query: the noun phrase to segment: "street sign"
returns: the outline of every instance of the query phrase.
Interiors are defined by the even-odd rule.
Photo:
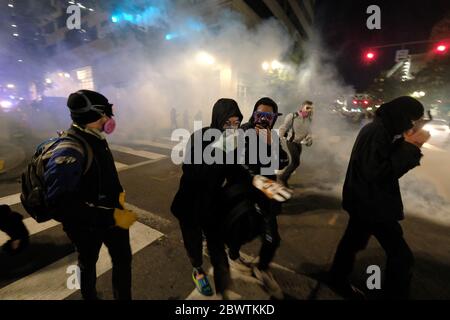
[[[409,50],[405,49],[401,49],[403,50],[397,50],[396,52],[396,56],[395,61],[398,62],[408,59],[409,55]]]

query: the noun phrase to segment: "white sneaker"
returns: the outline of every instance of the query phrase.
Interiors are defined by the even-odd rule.
[[[253,267],[253,273],[258,280],[260,280],[263,284],[267,292],[274,298],[278,300],[282,300],[284,299],[284,295],[280,287],[274,278],[271,272],[267,270],[261,270],[257,267]]]
[[[252,272],[252,267],[250,262],[241,257],[237,258],[239,259],[233,260],[229,258],[229,263],[230,269],[231,269],[239,273],[250,276],[252,275],[253,271]]]

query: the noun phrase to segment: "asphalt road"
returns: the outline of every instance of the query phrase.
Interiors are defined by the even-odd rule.
[[[132,232],[133,262],[133,298],[138,299],[176,299],[197,298],[190,277],[190,265],[186,256],[177,222],[168,209],[178,186],[181,170],[170,161],[169,142],[158,143],[145,143],[116,146],[114,154],[122,183],[127,192],[127,202],[139,213],[139,223]],[[284,205],[284,212],[279,218],[279,227],[282,239],[282,243],[275,259],[274,274],[285,292],[288,299],[340,299],[336,295],[315,279],[330,266],[337,244],[346,226],[347,216],[340,208],[340,186],[343,180],[342,166],[322,162],[312,148],[304,152],[301,165],[290,183],[295,189],[295,197]],[[31,225],[33,231],[30,248],[18,256],[10,257],[0,252],[0,299],[80,299],[80,294],[76,288],[68,289],[66,281],[71,277],[67,266],[77,264],[73,248],[59,225]],[[407,219],[402,223],[406,238],[416,257],[415,273],[412,288],[412,299],[450,299],[450,227],[440,220],[429,220],[423,212],[407,212]],[[352,279],[355,284],[366,292],[369,299],[380,299],[380,292],[366,289],[367,267],[374,264],[384,268],[385,256],[376,240],[371,240],[368,248],[358,256]],[[256,281],[236,276],[233,291],[241,299],[265,299],[269,298]],[[0,182],[0,203],[10,203],[13,209],[26,214],[16,198],[21,189],[18,180],[11,178]],[[98,290],[106,300],[112,298],[110,265],[106,255],[99,262]],[[449,156],[447,150],[429,157],[429,163],[423,163],[420,174],[429,176],[436,166]],[[448,203],[449,179],[443,179],[437,174],[438,181],[443,181],[439,187],[443,204]],[[257,256],[259,242],[255,241],[243,248],[243,252],[253,257]],[[448,165],[442,169],[448,177]],[[4,235],[0,235],[0,243],[7,239]]]

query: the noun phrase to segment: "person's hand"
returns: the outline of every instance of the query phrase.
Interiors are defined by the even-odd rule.
[[[126,195],[125,191],[124,191],[120,193],[119,196],[119,203],[123,209],[124,207],[125,209],[125,201]]]
[[[137,215],[133,212],[129,210],[125,209],[125,200],[126,196],[125,191],[124,191],[120,193],[119,198],[119,203],[122,208],[123,209],[116,208],[114,211],[114,215],[115,225],[123,229],[129,229],[133,223],[137,220]]]
[[[114,215],[115,225],[123,229],[129,229],[134,223],[137,219],[137,217],[136,213],[126,209],[120,209],[116,208],[115,210],[114,208]]]
[[[263,140],[264,138],[266,142],[269,146],[271,144],[272,140],[271,130],[266,128],[264,128],[258,125],[257,124],[255,128],[257,135],[259,135]]]
[[[253,186],[254,186],[265,194],[269,198],[275,200],[279,202],[284,202],[290,199],[292,196],[293,191],[274,181],[262,176],[258,175],[253,178]]]
[[[304,140],[304,144],[308,147],[312,146],[313,142],[312,136],[310,135],[308,135]]]
[[[423,129],[420,129],[416,131],[411,129],[404,133],[404,138],[406,142],[413,144],[420,148],[429,140],[431,136],[429,132]]]

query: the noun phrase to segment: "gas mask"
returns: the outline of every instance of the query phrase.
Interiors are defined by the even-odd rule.
[[[99,115],[108,117],[108,119],[103,125],[102,131],[108,134],[112,134],[116,127],[116,122],[113,118],[112,108],[113,104],[103,105],[93,105],[87,96],[83,92],[79,91],[76,93],[83,97],[86,102],[86,106],[84,108],[73,110],[72,108],[71,111],[72,113],[81,114],[89,111],[93,111],[99,114]]]
[[[300,112],[300,116],[301,114],[302,118],[306,118],[312,115],[313,110],[312,106],[306,105],[308,106],[305,106]]]
[[[277,113],[269,112],[255,111],[253,114],[253,118],[254,124],[265,129],[271,129],[273,126],[278,116],[278,114]]]
[[[231,128],[225,130],[220,137],[213,145],[214,148],[217,148],[222,150],[223,151],[227,152],[235,150],[237,147],[238,140],[239,134],[238,128]]]
[[[108,135],[113,133],[116,127],[116,122],[113,117],[108,117],[108,120],[104,123],[103,127],[103,131]]]

